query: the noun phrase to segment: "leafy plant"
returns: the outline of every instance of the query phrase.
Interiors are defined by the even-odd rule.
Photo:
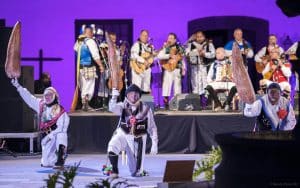
[[[53,174],[49,174],[47,179],[43,180],[46,182],[47,186],[47,188],[55,188],[57,184],[60,184],[64,187],[62,188],[67,188],[74,187],[73,184],[74,179],[77,174],[77,171],[80,164],[80,161],[77,165],[75,162],[74,166],[72,166],[69,168],[62,171],[58,171]]]
[[[194,171],[193,175],[193,179],[195,179],[203,173],[206,180],[212,180],[214,175],[214,166],[220,163],[222,158],[222,152],[220,147],[219,146],[217,147],[212,146],[212,148],[210,152],[209,150],[208,156],[201,160],[196,162],[197,167],[196,168]]]
[[[110,188],[127,187],[137,187],[137,185],[131,184],[128,183],[128,180],[121,178],[109,178],[105,179],[101,179],[95,182],[91,183],[86,187],[91,188]]]

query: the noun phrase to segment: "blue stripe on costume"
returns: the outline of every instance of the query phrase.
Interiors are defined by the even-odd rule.
[[[224,48],[226,49],[224,50],[232,50],[233,44],[233,43],[237,41],[233,40],[231,41],[230,41],[226,44]],[[247,41],[244,41],[247,43],[248,47],[248,48],[252,48],[251,44]],[[238,44],[239,48],[242,49],[243,47],[243,42],[242,44]]]

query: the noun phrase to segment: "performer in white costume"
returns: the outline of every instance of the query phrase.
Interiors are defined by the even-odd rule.
[[[257,117],[257,122],[254,128],[254,131],[259,130],[270,130],[274,131],[283,130],[293,130],[296,124],[295,114],[289,100],[281,96],[281,88],[278,83],[272,83],[267,87],[267,92],[264,96],[257,100],[252,104],[246,104],[244,111],[244,115],[248,117]]]
[[[151,137],[152,141],[151,154],[157,154],[158,146],[158,140],[157,129],[152,112],[148,105],[140,101],[141,91],[138,86],[134,85],[134,84],[127,88],[125,93],[126,97],[124,101],[117,103],[117,98],[119,94],[118,90],[113,89],[112,94],[112,98],[109,103],[109,110],[115,114],[120,115],[118,127],[115,131],[108,145],[108,155],[110,162],[112,166],[112,172],[111,177],[118,177],[119,172],[118,169],[118,156],[121,151],[126,151],[128,158],[129,169],[132,176],[137,177],[143,176],[145,173],[143,169],[144,158],[145,154],[147,133],[149,133]]]
[[[50,167],[54,166],[59,167],[63,167],[65,160],[66,153],[68,142],[67,131],[69,124],[69,117],[62,106],[60,104],[59,100],[59,96],[57,92],[53,87],[49,87],[45,89],[42,99],[39,99],[34,96],[25,88],[24,88],[19,84],[17,79],[12,79],[11,82],[13,86],[17,88],[17,90],[22,98],[28,106],[38,113],[39,119],[39,127],[42,132],[42,139],[41,143],[42,149],[42,154],[41,165],[45,167]]]
[[[189,43],[188,42],[188,47],[186,49],[186,56],[188,57],[191,69],[191,74],[190,72],[191,77],[192,91],[195,95],[196,94],[200,95],[200,101],[202,108],[205,108],[206,106],[205,89],[207,85],[207,76],[208,68],[213,61],[215,57],[215,48],[212,42],[211,42],[205,38],[205,34],[201,31],[199,31],[194,34],[195,36],[195,40]]]

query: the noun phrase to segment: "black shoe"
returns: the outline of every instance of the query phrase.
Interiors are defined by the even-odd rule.
[[[65,147],[66,146],[60,145],[59,144],[59,148],[57,162],[55,163],[55,167],[63,167],[65,162],[64,158],[65,154],[64,156],[65,151],[64,153]]]

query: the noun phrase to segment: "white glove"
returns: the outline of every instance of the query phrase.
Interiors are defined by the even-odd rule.
[[[156,155],[158,153],[158,149],[157,144],[152,142],[152,145],[150,153],[152,155]]]
[[[18,88],[22,86],[20,85],[17,78],[13,78],[12,80],[11,78],[11,84],[18,89]]]
[[[112,97],[113,99],[117,99],[119,95],[119,91],[117,89],[113,88],[112,91]]]

